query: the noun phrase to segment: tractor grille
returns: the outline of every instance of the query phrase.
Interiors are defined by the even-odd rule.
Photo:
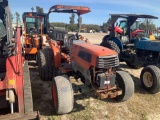
[[[119,66],[119,60],[118,55],[114,55],[112,56],[108,56],[98,57],[97,62],[97,67],[100,68],[107,68]]]

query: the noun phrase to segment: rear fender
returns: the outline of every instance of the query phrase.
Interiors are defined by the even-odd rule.
[[[141,32],[144,33],[144,30],[140,30],[138,29],[132,32],[132,37],[134,37],[137,33]]]
[[[58,46],[56,41],[53,40],[51,41],[52,40],[48,41],[53,53],[54,59],[53,57],[54,60],[55,68],[58,68],[60,66],[61,62],[61,55],[59,46]]]
[[[109,35],[105,35],[102,40],[102,42],[109,39],[111,36]]]

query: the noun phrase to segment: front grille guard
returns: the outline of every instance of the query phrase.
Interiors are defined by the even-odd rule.
[[[111,56],[102,56],[97,58],[97,62],[96,67],[99,68],[108,68],[115,67],[119,66],[119,60],[118,55],[113,55]]]

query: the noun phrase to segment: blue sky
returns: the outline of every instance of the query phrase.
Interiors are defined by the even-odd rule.
[[[34,7],[39,6],[44,8],[44,12],[48,12],[48,9],[52,6],[56,4],[68,5],[83,6],[88,6],[91,10],[92,12],[89,13],[82,16],[83,20],[83,23],[92,24],[96,24],[101,25],[108,20],[109,16],[110,18],[109,14],[114,13],[129,13],[144,14],[148,14],[153,15],[159,17],[159,20],[154,20],[155,24],[158,26],[160,26],[160,0],[9,0],[10,8],[11,6],[12,13],[18,12],[21,14],[24,12],[32,11],[31,10],[32,5]],[[58,14],[52,13],[50,17],[50,21],[56,22],[61,21],[59,22],[64,22],[69,23],[69,16],[70,18],[71,14]]]

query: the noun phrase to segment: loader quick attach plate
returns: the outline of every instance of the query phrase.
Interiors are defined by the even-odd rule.
[[[110,89],[111,90],[104,89],[100,90],[96,90],[96,95],[99,96],[97,97],[101,99],[110,98],[114,98],[122,94],[122,89],[118,88],[115,84],[115,86]]]
[[[0,116],[0,120],[39,120],[40,118],[39,117],[39,113],[37,112],[32,112],[34,113],[27,114],[23,114],[19,113],[9,114]]]

